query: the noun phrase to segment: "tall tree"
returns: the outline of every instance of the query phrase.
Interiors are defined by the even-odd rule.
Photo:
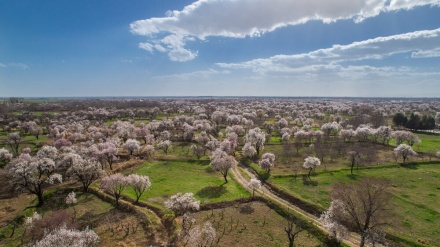
[[[220,149],[216,149],[212,154],[210,158],[211,158],[211,166],[212,166],[214,170],[221,172],[224,178],[226,183],[228,182],[227,177],[228,173],[231,168],[235,167],[237,163],[235,159],[230,155],[229,155],[224,151]]]
[[[361,235],[361,241],[360,246],[363,247],[367,239],[371,238],[376,232],[389,223],[390,217],[388,213],[391,197],[389,193],[389,189],[390,185],[388,181],[384,179],[364,178],[356,185],[339,183],[334,188],[331,195],[332,201],[339,205],[336,207],[330,208],[335,223],[340,224],[348,228],[349,230],[357,232]]]
[[[43,196],[44,190],[48,184],[52,184],[57,181],[62,182],[62,178],[61,175],[56,173],[57,168],[55,163],[53,159],[46,154],[40,150],[35,157],[32,157],[28,154],[23,154],[9,163],[6,168],[8,172],[12,177],[12,183],[16,185],[17,188],[25,190],[32,194],[36,195],[38,198],[38,202],[37,207],[42,206],[44,202]]]

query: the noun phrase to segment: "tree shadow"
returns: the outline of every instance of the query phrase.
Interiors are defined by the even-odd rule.
[[[269,179],[271,175],[270,173],[262,173],[264,174],[259,174],[259,176],[260,180],[264,182],[265,181]]]
[[[348,174],[347,177],[353,180],[357,180],[359,177],[359,175],[355,174]]]
[[[251,204],[252,203],[244,203],[246,204],[242,204],[238,207],[238,211],[242,214],[251,214],[255,211]]]
[[[205,172],[210,174],[215,173],[215,170],[210,166],[205,168]]]
[[[224,194],[227,193],[227,190],[225,186],[221,185],[219,186],[209,186],[205,187],[197,192],[196,195],[202,198],[218,198]]]
[[[303,184],[307,186],[317,186],[319,184],[318,181],[314,181],[310,179],[309,179],[307,175],[303,175],[302,178]]]
[[[412,169],[414,170],[418,169],[419,164],[414,162],[410,162],[412,163],[400,163],[400,166],[408,169]]]

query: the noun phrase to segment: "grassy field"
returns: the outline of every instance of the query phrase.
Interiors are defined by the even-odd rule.
[[[249,196],[248,192],[241,187],[230,176],[226,184],[222,175],[214,171],[209,164],[209,160],[181,161],[162,161],[146,162],[133,171],[136,174],[149,176],[152,186],[141,198],[141,200],[147,200],[158,205],[163,207],[163,203],[168,196],[181,192],[183,193],[190,192],[194,193],[195,197],[203,203],[226,201]],[[126,192],[127,195],[134,197],[134,193],[128,189]]]
[[[321,173],[311,178],[314,183],[304,183],[301,177],[285,177],[271,178],[272,181],[289,193],[297,197],[314,204],[323,209],[328,208],[330,201],[330,194],[332,189],[332,185],[338,182],[352,183],[363,177],[383,177],[389,180],[392,185],[391,191],[393,195],[392,201],[393,223],[387,230],[390,234],[397,235],[406,240],[425,244],[431,246],[438,246],[440,242],[440,231],[438,227],[440,224],[440,162],[417,163],[397,165],[373,169],[360,169],[355,171],[355,177],[351,176],[348,170],[343,170],[326,173]]]
[[[428,133],[419,133],[421,132],[417,133],[416,134],[422,142],[414,147],[415,152],[423,152],[430,153],[434,154],[440,151],[440,134]]]

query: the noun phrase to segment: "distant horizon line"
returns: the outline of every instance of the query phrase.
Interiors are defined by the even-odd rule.
[[[31,96],[33,97],[25,96],[18,96],[0,97],[1,100],[9,99],[13,98],[24,99],[81,99],[105,99],[112,98],[125,99],[129,98],[131,99],[154,98],[355,98],[361,98],[366,99],[370,98],[375,99],[439,99],[440,96],[435,97],[431,96],[201,96],[203,95],[195,96],[174,96],[171,95],[167,96]]]

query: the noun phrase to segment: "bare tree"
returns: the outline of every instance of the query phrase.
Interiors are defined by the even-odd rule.
[[[284,227],[284,231],[285,231],[288,237],[289,243],[289,247],[293,247],[294,246],[294,242],[296,238],[301,232],[305,231],[305,229],[302,224],[299,223],[295,224],[294,217],[291,215],[289,215],[286,220],[286,226]]]
[[[6,144],[11,148],[12,152],[15,157],[18,156],[19,152],[19,146],[22,140],[22,138],[19,132],[16,132],[8,134],[6,141]]]
[[[331,195],[332,199],[332,206],[336,201],[337,207],[330,208],[332,218],[335,222],[348,228],[349,230],[357,232],[361,235],[361,241],[360,246],[363,247],[365,245],[365,241],[372,238],[371,234],[376,233],[384,226],[388,224],[391,216],[388,213],[391,197],[388,191],[390,186],[389,182],[384,179],[364,178],[356,185],[350,184],[345,184],[341,183],[336,185]]]

